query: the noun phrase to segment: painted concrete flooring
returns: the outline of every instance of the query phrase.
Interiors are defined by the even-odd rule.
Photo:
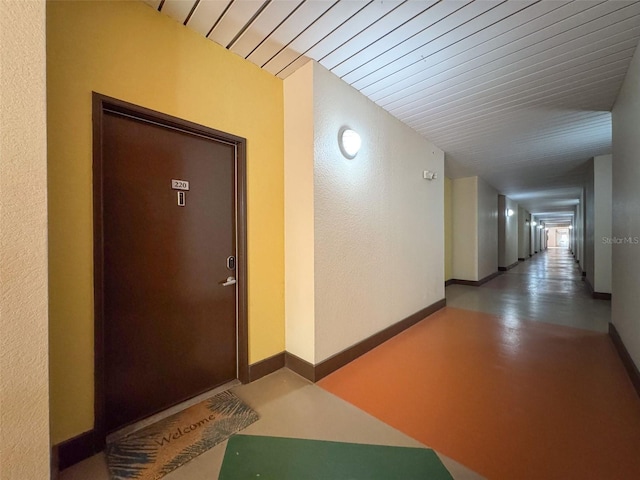
[[[461,462],[490,479],[546,480],[559,479],[629,480],[640,478],[640,401],[607,334],[602,333],[608,320],[609,301],[591,299],[570,254],[565,250],[549,250],[480,287],[447,287],[448,306],[321,381],[319,385],[412,437]]]
[[[345,442],[435,448],[455,479],[472,480],[483,477],[447,457],[456,459],[487,478],[498,480],[546,480],[561,479],[628,480],[640,478],[640,402],[606,333],[611,308],[608,301],[592,300],[573,258],[567,251],[549,249],[480,287],[453,285],[446,288],[448,306],[314,385],[284,369],[253,383],[232,389],[259,413],[262,418],[241,433]],[[210,480],[218,477],[226,441],[165,477],[169,480]],[[61,473],[61,480],[108,480],[104,456],[97,455]]]
[[[261,415],[259,420],[240,433],[249,435],[260,435],[381,445],[412,447],[425,447],[421,443],[393,428],[286,369],[283,369],[253,383],[231,389]],[[212,480],[218,478],[227,442],[223,442],[163,478],[167,480]],[[110,480],[104,454],[98,454],[61,472],[60,480]],[[442,461],[456,480],[481,480],[481,477],[451,459],[440,455]]]
[[[568,250],[555,248],[536,255],[480,287],[457,285],[451,285],[446,288],[447,306],[495,314],[506,320],[532,320],[586,329],[598,332],[607,332],[611,314],[610,302],[592,298],[575,260]]]

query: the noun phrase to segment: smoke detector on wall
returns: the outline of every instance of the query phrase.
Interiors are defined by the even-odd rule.
[[[437,173],[432,171],[426,170],[423,173],[423,178],[429,180],[433,180],[437,179]]]

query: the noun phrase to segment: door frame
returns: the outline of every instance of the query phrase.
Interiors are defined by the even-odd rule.
[[[247,251],[247,242],[246,165],[246,139],[97,93],[92,91],[93,157],[93,236],[94,276],[94,432],[95,446],[99,451],[104,447],[106,436],[105,354],[104,345],[104,298],[103,207],[103,159],[102,155],[103,135],[103,119],[105,112],[112,112],[132,117],[142,121],[233,145],[236,150],[236,180],[235,184],[236,196],[236,306],[237,377],[243,383],[249,382],[248,343]]]

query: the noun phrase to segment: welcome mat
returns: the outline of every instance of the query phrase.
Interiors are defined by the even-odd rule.
[[[341,479],[360,480],[454,480],[433,450],[424,448],[414,448],[346,443],[274,437],[243,435],[235,435],[228,440],[219,480],[243,480],[247,479],[274,480],[337,480]]]
[[[107,444],[105,451],[108,467],[113,480],[157,480],[259,419],[258,414],[231,392],[226,391],[114,442]]]

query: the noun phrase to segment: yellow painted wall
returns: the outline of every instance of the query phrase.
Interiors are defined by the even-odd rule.
[[[283,86],[281,81],[141,2],[85,2],[53,1],[47,5],[47,55],[49,188],[51,403],[52,440],[55,444],[93,428],[92,152],[91,91],[97,92],[247,138],[249,318],[249,361],[253,363],[284,350]]]
[[[453,278],[453,229],[452,206],[452,180],[445,176],[444,181],[444,225],[445,243],[444,247],[445,255],[445,275],[444,277],[445,281]]]

